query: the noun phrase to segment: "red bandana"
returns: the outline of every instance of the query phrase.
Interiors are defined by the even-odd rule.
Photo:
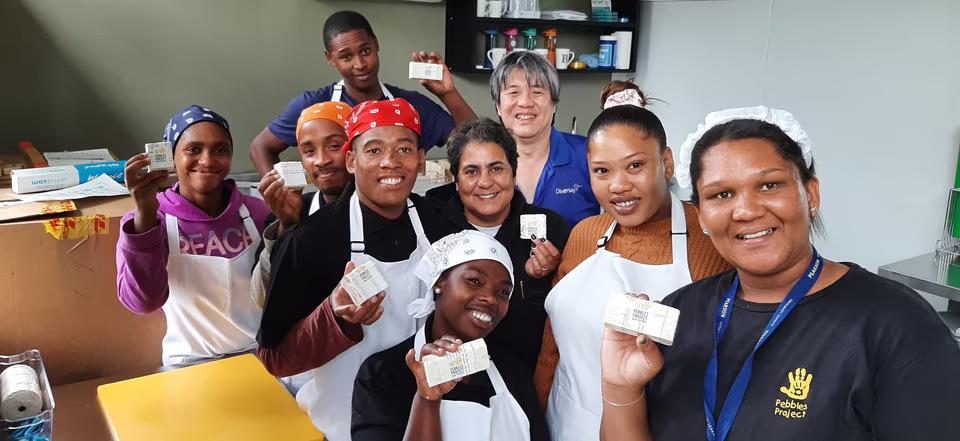
[[[343,151],[349,151],[353,140],[360,135],[373,128],[391,125],[405,127],[413,131],[419,136],[421,132],[421,124],[418,112],[409,102],[402,98],[397,98],[388,100],[364,102],[354,107],[348,118],[345,129],[347,134],[347,138]]]

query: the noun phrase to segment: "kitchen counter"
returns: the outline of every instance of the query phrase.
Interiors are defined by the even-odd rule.
[[[939,313],[943,319],[951,329],[957,330],[960,326],[960,260],[954,260],[948,257],[940,258],[934,252],[880,266],[877,273],[883,277],[900,282],[916,290],[948,299],[948,310]]]

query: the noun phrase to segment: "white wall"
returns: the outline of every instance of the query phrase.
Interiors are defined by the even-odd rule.
[[[645,3],[636,82],[653,96],[669,101],[653,108],[664,120],[670,144],[677,147],[707,112],[724,108],[761,104],[793,111],[813,141],[823,197],[822,208],[829,236],[816,245],[830,259],[855,262],[873,271],[880,265],[933,251],[941,232],[948,190],[953,184],[960,141],[960,1],[954,0],[738,0],[729,1]],[[944,308],[945,300],[927,296],[936,307]]]

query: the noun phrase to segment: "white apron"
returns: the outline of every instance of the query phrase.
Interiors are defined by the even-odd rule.
[[[610,294],[628,292],[648,294],[652,300],[659,300],[681,287],[692,282],[688,266],[685,213],[681,201],[671,193],[672,264],[650,265],[633,262],[605,249],[617,225],[615,220],[599,241],[597,253],[585,260],[559,281],[546,298],[545,305],[560,356],[549,398],[546,417],[553,441],[584,440],[598,440],[602,410],[601,394],[600,353],[604,310]]]
[[[333,102],[341,102],[342,93],[344,84],[344,80],[340,79],[334,86],[330,101]],[[380,82],[380,86],[382,90],[382,94],[388,99],[394,99],[394,97],[388,90],[382,82]]]
[[[469,441],[530,441],[530,426],[526,415],[521,407],[509,391],[491,359],[490,367],[486,370],[496,394],[489,400],[490,408],[477,403],[463,401],[441,400],[440,409],[441,432],[443,440]],[[422,347],[425,343],[425,330],[422,326],[416,334],[414,348],[418,358]]]
[[[417,238],[417,247],[406,260],[395,262],[381,262],[364,253],[364,238],[362,218],[358,196],[354,192],[350,201],[351,261],[358,266],[366,262],[373,262],[389,284],[382,305],[384,313],[373,325],[363,327],[363,340],[324,365],[312,370],[313,378],[304,385],[297,394],[297,402],[307,410],[315,426],[325,434],[326,439],[334,441],[347,441],[351,439],[350,430],[353,389],[355,378],[363,361],[372,354],[393,347],[413,335],[417,329],[417,320],[407,314],[407,305],[424,294],[427,289],[414,273],[414,269],[430,246],[414,204],[408,200],[408,213]]]
[[[181,253],[178,219],[168,214],[165,218],[169,252],[167,266],[169,292],[168,301],[162,306],[167,322],[167,331],[162,344],[164,365],[189,364],[254,349],[262,312],[256,305],[249,294],[251,271],[257,259],[256,251],[261,241],[261,237],[245,205],[241,205],[239,211],[245,228],[252,241],[243,252],[232,258]]]

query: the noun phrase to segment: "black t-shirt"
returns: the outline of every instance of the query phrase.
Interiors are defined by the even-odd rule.
[[[414,347],[415,335],[393,347],[370,356],[362,365],[356,377],[353,393],[351,431],[353,441],[402,441],[410,415],[412,403],[417,391],[416,380],[404,361],[407,352]],[[545,419],[539,405],[534,387],[523,365],[508,351],[500,350],[493,346],[488,346],[489,353],[510,393],[522,408],[530,424],[531,441],[548,441]],[[471,375],[469,383],[460,382],[451,391],[444,395],[444,400],[473,402],[489,407],[489,400],[495,394],[487,372],[483,371]],[[434,341],[429,331],[432,324],[433,314],[426,321],[426,341]]]
[[[526,214],[545,214],[547,221],[547,239],[562,253],[570,233],[570,229],[560,215],[551,210],[537,207],[525,202],[521,193],[516,191],[510,206],[510,212],[494,238],[508,250],[511,257],[515,282],[508,313],[487,338],[489,344],[503,347],[513,352],[528,369],[530,378],[533,377],[541,345],[546,315],[544,307],[544,300],[551,288],[552,276],[537,278],[530,277],[526,272],[525,265],[531,254],[531,240],[520,238],[520,216]],[[475,229],[464,217],[464,207],[457,194],[453,183],[427,191],[428,199],[453,191],[443,207],[441,213],[449,228],[448,233],[454,233],[467,229]]]
[[[752,378],[727,440],[920,440],[927,441],[960,439],[960,430],[954,420],[960,410],[960,348],[934,310],[914,291],[898,283],[880,277],[852,264],[846,264],[851,269],[832,285],[803,299],[755,356]],[[661,346],[666,364],[647,389],[651,429],[655,440],[706,440],[703,394],[704,374],[712,349],[717,304],[731,285],[734,274],[731,270],[687,286],[668,296],[663,302],[681,310],[674,346]],[[750,303],[737,298],[727,332],[719,345],[717,398],[714,415],[718,415],[729,388],[778,305]],[[796,380],[805,372],[810,383],[792,388],[788,377],[791,372]]]
[[[332,291],[342,278],[345,265],[350,259],[349,201],[354,188],[352,182],[334,203],[321,205],[318,211],[302,220],[276,243],[271,254],[271,274],[258,339],[260,345],[267,348],[276,347],[291,328],[315,309]],[[395,262],[407,259],[417,246],[417,239],[407,210],[396,220],[385,219],[360,203],[365,239],[365,253],[383,262]],[[434,201],[412,194],[409,198],[414,204],[428,240],[432,243],[442,237],[446,228],[439,215],[439,208]]]

